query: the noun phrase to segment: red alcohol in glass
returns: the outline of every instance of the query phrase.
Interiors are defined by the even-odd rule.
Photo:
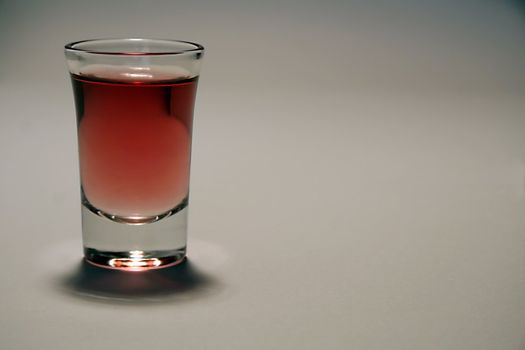
[[[106,71],[96,67],[86,74],[72,76],[77,114],[81,182],[85,204],[106,215],[132,220],[162,215],[185,202],[188,192],[192,123],[193,110],[198,78],[190,78],[152,69],[145,71]]]

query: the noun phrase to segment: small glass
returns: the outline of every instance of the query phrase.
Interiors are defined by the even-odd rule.
[[[102,267],[126,270],[141,270],[171,266],[183,261],[186,254],[189,183],[193,109],[204,48],[198,44],[181,40],[131,39],[107,39],[79,41],[65,45],[65,55],[72,82],[76,108],[82,206],[82,230],[85,260]]]

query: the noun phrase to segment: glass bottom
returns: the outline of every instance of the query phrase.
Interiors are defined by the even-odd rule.
[[[82,208],[82,229],[85,260],[91,264],[102,267],[121,270],[138,271],[161,268],[175,265],[183,261],[186,253],[187,231],[187,199],[167,215],[143,222],[117,220],[113,217],[104,216],[98,211],[94,211],[92,206],[87,206],[85,202]]]
[[[186,247],[174,250],[152,251],[124,251],[120,252],[106,251],[101,251],[91,248],[84,248],[84,252],[85,260],[89,263],[100,267],[113,269],[133,271],[140,271],[163,268],[176,265],[184,261],[186,254]]]

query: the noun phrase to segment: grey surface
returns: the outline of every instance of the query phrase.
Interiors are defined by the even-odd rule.
[[[0,214],[2,245],[0,280],[0,349],[143,349],[151,347],[189,349],[326,349],[525,350],[525,218],[524,195],[525,155],[525,81],[524,10],[521,1],[480,1],[236,2],[71,2],[0,2],[0,178]],[[144,36],[178,38],[201,42],[207,49],[196,109],[190,219],[189,265],[147,275],[123,275],[81,267],[80,215],[73,101],[60,46],[67,41],[108,36]]]

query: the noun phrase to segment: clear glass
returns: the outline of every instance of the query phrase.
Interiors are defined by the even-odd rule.
[[[186,256],[188,198],[193,112],[198,80],[204,49],[201,45],[183,41],[147,39],[101,39],[75,42],[65,46],[65,55],[72,82],[76,107],[82,204],[82,230],[85,259],[92,264],[109,268],[128,270],[141,270],[170,266],[181,262]]]

